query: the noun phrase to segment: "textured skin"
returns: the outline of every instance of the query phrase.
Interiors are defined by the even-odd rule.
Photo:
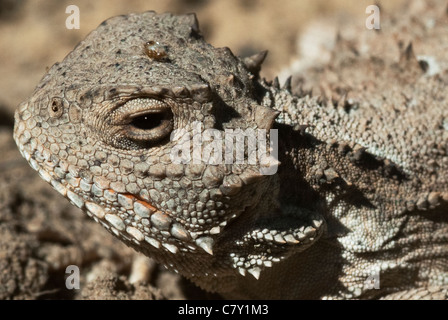
[[[177,16],[147,12],[112,18],[101,24],[60,63],[53,66],[39,84],[31,98],[20,105],[16,113],[15,138],[21,152],[35,170],[58,191],[127,244],[183,275],[205,289],[233,298],[388,298],[446,297],[448,281],[448,149],[447,110],[443,103],[447,101],[444,89],[448,80],[446,72],[433,77],[423,77],[424,71],[410,49],[403,53],[401,64],[386,67],[384,77],[402,75],[403,81],[379,98],[375,86],[335,105],[331,99],[291,94],[288,82],[282,89],[257,77],[263,54],[244,59],[236,58],[227,47],[215,49],[202,39],[195,15]],[[278,129],[280,167],[275,175],[261,175],[259,164],[173,164],[169,155],[176,143],[168,138],[174,128],[193,133],[195,120],[203,124],[201,129]],[[410,103],[404,105],[384,102],[393,100],[397,92],[409,98]],[[379,274],[379,290],[365,284]],[[341,58],[333,63],[344,72],[345,60]],[[329,87],[330,97],[341,92]],[[364,61],[351,59],[352,66]],[[203,149],[211,142],[203,141]]]

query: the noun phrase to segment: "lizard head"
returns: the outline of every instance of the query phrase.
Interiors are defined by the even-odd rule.
[[[202,39],[195,15],[177,16],[147,12],[116,17],[105,21],[84,40],[60,63],[55,64],[43,78],[30,99],[20,105],[16,114],[15,138],[23,155],[35,170],[60,193],[127,244],[194,280],[217,276],[233,278],[248,271],[258,278],[261,270],[308,246],[318,238],[321,223],[304,213],[283,215],[277,199],[279,188],[279,176],[263,169],[275,167],[276,162],[263,163],[249,161],[259,150],[246,147],[229,149],[229,136],[232,140],[230,147],[242,136],[243,147],[260,138],[272,150],[272,129],[277,112],[262,104],[263,88],[258,81],[258,71],[265,54],[256,55],[244,60],[235,57],[228,48],[214,48]],[[202,281],[200,285],[213,290],[213,281]]]

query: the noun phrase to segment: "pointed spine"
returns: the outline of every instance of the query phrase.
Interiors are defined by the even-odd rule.
[[[274,88],[279,90],[280,88],[279,78],[276,76],[273,81],[272,86]]]
[[[254,119],[259,129],[267,129],[267,130],[271,129],[275,120],[281,112],[272,109],[268,107],[258,105],[255,107],[254,114]]]
[[[257,280],[259,279],[261,273],[261,269],[258,267],[254,267],[246,271],[250,274]]]
[[[195,243],[207,253],[211,255],[213,255],[213,251],[212,246],[213,248],[214,240],[210,237],[202,237],[197,239],[196,239]]]
[[[258,75],[260,70],[261,70],[261,66],[265,59],[267,55],[268,51],[266,50],[265,50],[250,56],[243,59],[243,62],[246,67],[252,74],[257,75]]]
[[[284,90],[288,91],[290,94],[292,90],[291,84],[292,80],[292,76],[289,76],[286,80],[282,88]]]

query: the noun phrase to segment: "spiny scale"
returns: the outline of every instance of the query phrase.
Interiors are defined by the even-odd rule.
[[[243,59],[243,62],[248,70],[253,74],[258,76],[259,73],[261,69],[261,66],[265,59],[267,55],[268,51],[266,50],[265,50],[250,56]]]

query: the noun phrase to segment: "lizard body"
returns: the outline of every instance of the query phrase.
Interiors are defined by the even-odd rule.
[[[14,137],[22,154],[34,169],[59,192],[125,243],[190,279],[202,288],[233,298],[359,298],[400,297],[439,296],[446,295],[448,283],[448,189],[447,110],[442,103],[430,103],[431,109],[418,99],[433,96],[434,92],[420,87],[430,80],[438,90],[445,87],[446,75],[424,79],[418,72],[410,85],[406,81],[383,96],[394,96],[398,90],[417,100],[405,106],[391,105],[359,94],[356,103],[344,101],[337,105],[309,95],[293,95],[288,82],[281,89],[276,82],[261,81],[258,74],[264,53],[240,60],[227,48],[214,48],[203,40],[195,15],[177,16],[148,12],[115,17],[105,21],[84,40],[60,63],[55,64],[43,78],[30,99],[22,103],[16,112]],[[173,163],[171,152],[179,143],[172,131],[180,129],[194,137],[198,122],[201,135],[210,130],[278,130],[278,172],[269,175],[260,173],[260,164]],[[368,279],[380,279],[380,289],[370,286]],[[202,139],[202,150],[212,147],[212,140]],[[191,143],[186,150],[195,150]]]

